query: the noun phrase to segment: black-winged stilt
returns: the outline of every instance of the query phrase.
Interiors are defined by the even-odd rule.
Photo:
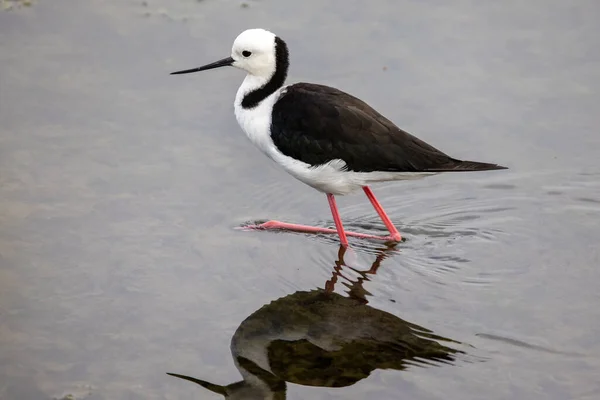
[[[313,233],[337,233],[343,246],[348,246],[347,236],[400,241],[401,236],[368,185],[377,182],[413,179],[442,172],[499,170],[507,168],[494,164],[459,160],[451,157],[403,130],[358,98],[332,87],[308,83],[284,85],[289,67],[289,55],[286,43],[272,32],[262,29],[250,29],[241,33],[234,41],[230,57],[196,68],[171,73],[183,74],[230,66],[245,70],[247,74],[237,93],[234,104],[237,121],[252,143],[294,177],[319,191],[326,193],[336,230],[274,221],[246,227],[256,229],[281,229]],[[345,231],[336,204],[334,195],[345,195],[362,188],[391,235],[384,237]]]

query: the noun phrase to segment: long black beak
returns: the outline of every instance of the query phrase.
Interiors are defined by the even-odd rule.
[[[171,75],[178,74],[184,74],[198,72],[225,66],[231,66],[235,60],[231,57],[227,57],[218,61],[199,67],[191,69],[172,72]]]

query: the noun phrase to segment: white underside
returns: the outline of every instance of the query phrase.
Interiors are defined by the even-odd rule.
[[[428,175],[432,175],[435,173],[414,173],[392,172],[358,172],[348,171],[346,167],[346,163],[340,159],[333,160],[325,164],[314,167],[277,152],[272,158],[294,177],[312,187],[322,192],[337,195],[346,195],[372,183],[390,181],[419,179]]]
[[[263,85],[267,78],[247,75],[237,93],[234,105],[236,118],[242,129],[253,144],[290,174],[299,180],[321,192],[337,195],[345,195],[353,192],[371,183],[389,181],[418,179],[435,173],[378,172],[358,172],[348,171],[345,162],[339,158],[322,165],[315,167],[287,156],[280,152],[272,141],[270,129],[273,104],[285,90],[285,86],[262,101],[259,105],[252,109],[244,109],[241,104],[245,94]]]

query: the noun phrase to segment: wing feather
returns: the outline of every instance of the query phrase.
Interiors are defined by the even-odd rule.
[[[272,138],[277,147],[285,154],[314,166],[323,164],[334,159],[341,159],[346,162],[349,170],[362,172],[381,171],[418,172],[447,167],[460,162],[442,152],[398,127],[363,101],[349,94],[327,86],[305,83],[299,83],[287,87],[285,92],[276,103],[273,110],[272,131]]]

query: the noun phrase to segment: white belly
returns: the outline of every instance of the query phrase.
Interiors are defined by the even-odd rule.
[[[392,172],[361,172],[347,171],[346,164],[342,159],[336,159],[324,164],[314,167],[279,153],[273,157],[286,171],[296,178],[319,191],[336,195],[347,195],[372,183],[388,181],[418,179],[435,173],[414,173]]]

